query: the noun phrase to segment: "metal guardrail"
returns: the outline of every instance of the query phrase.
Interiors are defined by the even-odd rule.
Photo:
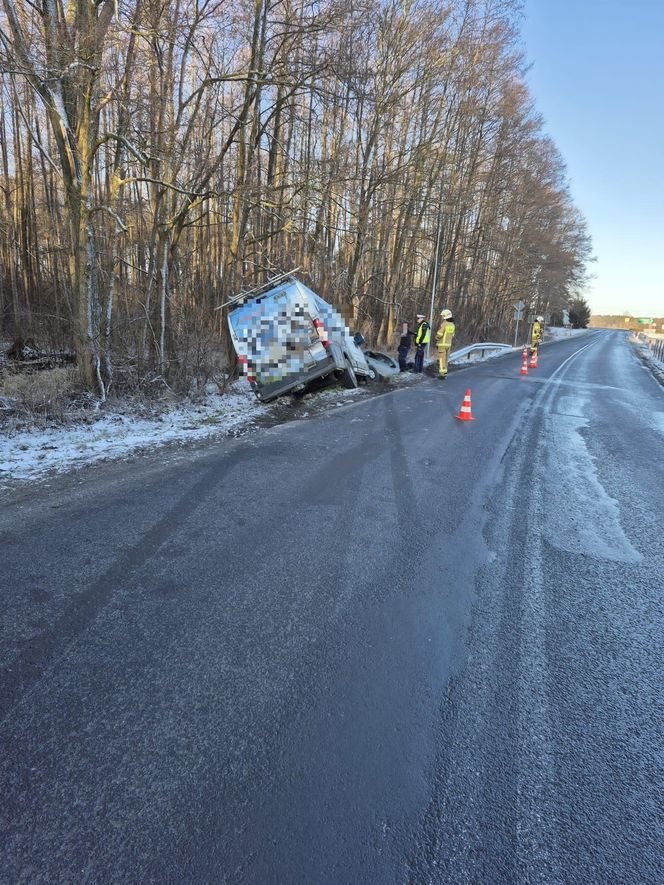
[[[651,336],[645,333],[638,333],[637,337],[640,342],[646,344],[653,355],[657,359],[664,362],[664,337],[657,337]]]
[[[479,352],[483,359],[487,352],[494,356],[511,351],[514,349],[511,345],[497,342],[482,342],[469,345],[451,353],[449,357],[449,363],[458,362],[464,359],[470,360],[472,354]]]

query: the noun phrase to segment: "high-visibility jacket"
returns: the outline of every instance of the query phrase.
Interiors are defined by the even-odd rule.
[[[540,322],[536,320],[532,325],[531,332],[531,346],[537,346],[541,339],[542,333],[542,328]]]
[[[418,326],[415,337],[415,344],[418,346],[429,344],[430,340],[430,327],[427,321],[422,321]]]
[[[455,324],[450,321],[443,321],[436,334],[436,345],[438,349],[443,349],[450,348],[455,332]]]

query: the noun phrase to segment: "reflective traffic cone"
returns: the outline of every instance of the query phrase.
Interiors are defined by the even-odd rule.
[[[471,411],[471,400],[470,389],[466,389],[464,399],[459,412],[455,417],[462,421],[469,421],[474,420]]]
[[[538,364],[537,359],[537,350],[533,350],[535,351],[532,351],[530,360],[529,364],[529,368],[534,369],[535,367],[536,369]]]
[[[520,371],[520,375],[528,375],[528,352],[525,346],[522,351],[522,363]]]

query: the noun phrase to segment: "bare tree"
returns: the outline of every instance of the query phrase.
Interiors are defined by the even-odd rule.
[[[521,297],[539,310],[555,310],[583,291],[591,249],[585,222],[573,204],[560,155],[546,135],[525,84],[518,32],[519,12],[514,0],[454,0],[443,6],[431,0],[359,0],[268,0],[43,0],[40,5],[0,0],[1,89],[0,132],[0,319],[7,335],[60,336],[73,345],[84,381],[103,398],[111,384],[158,375],[186,386],[193,374],[206,371],[228,351],[224,317],[211,309],[228,295],[265,280],[270,272],[300,266],[314,288],[338,305],[348,320],[380,343],[393,344],[397,323],[428,303],[435,280],[434,304],[453,308],[465,336],[510,334],[511,302]]]

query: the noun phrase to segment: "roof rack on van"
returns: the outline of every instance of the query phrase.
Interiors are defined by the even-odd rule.
[[[214,308],[214,310],[219,310],[225,307],[239,302],[251,297],[256,297],[262,291],[271,289],[281,282],[291,277],[302,269],[300,266],[290,271],[282,273],[268,280],[267,282],[247,291],[243,291],[229,299],[229,300]]]

